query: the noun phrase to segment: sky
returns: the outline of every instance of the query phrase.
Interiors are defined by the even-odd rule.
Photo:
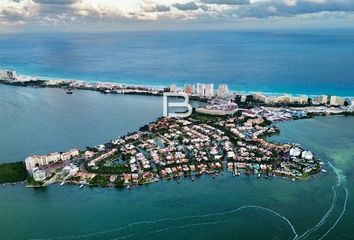
[[[143,30],[164,30],[187,29],[241,29],[264,28],[290,28],[329,27],[333,28],[342,27],[354,28],[354,0],[0,0],[0,32],[13,31],[96,31]]]

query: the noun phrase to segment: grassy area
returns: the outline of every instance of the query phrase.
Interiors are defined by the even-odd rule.
[[[97,175],[90,181],[90,183],[91,185],[97,187],[106,187],[108,185],[109,181],[109,176]]]
[[[0,165],[0,183],[13,182],[17,182],[26,180],[27,176],[27,172],[25,168],[25,166],[23,162],[19,162],[15,163],[5,163]]]
[[[40,187],[42,183],[40,182],[35,181],[33,177],[28,177],[27,180],[27,186],[34,187]]]

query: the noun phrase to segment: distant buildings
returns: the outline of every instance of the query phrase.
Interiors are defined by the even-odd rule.
[[[345,100],[343,97],[333,96],[331,96],[330,101],[330,105],[335,106],[344,106]]]
[[[178,89],[177,88],[176,84],[171,84],[170,87],[170,92],[177,92]]]
[[[213,97],[214,95],[214,84],[206,84],[198,83],[197,86],[197,95],[207,97]]]
[[[328,102],[328,96],[326,95],[320,95],[315,98],[315,102],[319,104],[327,104]]]
[[[226,96],[230,95],[229,94],[229,92],[228,85],[224,84],[220,84],[222,85],[219,85],[217,95],[221,97]]]
[[[184,92],[189,95],[193,94],[194,92],[194,85],[190,84],[186,84],[184,87]]]
[[[304,95],[300,96],[293,96],[285,94],[280,96],[267,96],[260,93],[255,93],[254,95],[253,93],[253,98],[257,101],[263,102],[267,104],[306,104],[310,101],[309,100],[308,96]]]
[[[0,71],[0,80],[16,80],[18,77],[15,71],[3,70],[4,71]]]
[[[354,99],[351,99],[349,110],[351,112],[353,112],[354,110]]]

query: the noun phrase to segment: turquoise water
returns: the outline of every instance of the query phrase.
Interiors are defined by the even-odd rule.
[[[86,80],[91,81],[106,81],[164,86],[175,83],[182,87],[184,83],[213,82],[217,85],[221,83],[227,83],[231,89],[241,91],[257,91],[281,93],[328,94],[352,96],[354,92],[354,51],[354,29],[337,30],[333,29],[315,30],[299,30],[245,31],[181,31],[147,32],[89,33],[42,33],[0,34],[0,68],[16,69],[19,73],[39,76]]]
[[[80,190],[74,186],[53,186],[43,189],[27,189],[23,185],[0,187],[0,227],[1,239],[195,239],[291,239],[308,231],[308,239],[319,239],[325,235],[329,239],[352,239],[353,234],[354,208],[352,201],[354,174],[354,118],[335,117],[311,119],[280,124],[281,134],[271,140],[298,142],[317,153],[325,162],[330,161],[334,167],[341,170],[337,175],[328,163],[324,166],[329,173],[319,175],[307,181],[293,182],[279,178],[269,180],[246,176],[234,177],[228,174],[219,176],[215,179],[205,176],[193,182],[187,179],[178,184],[174,181],[166,181],[136,188],[131,191],[85,187]],[[137,128],[146,121],[155,119],[160,113],[159,98],[140,96],[103,95],[93,92],[76,92],[70,97],[60,90],[21,88],[0,85],[1,106],[0,124],[1,128],[0,161],[15,161],[32,152],[43,152],[66,149],[70,147],[96,144]],[[349,189],[349,198],[345,204],[346,194],[344,187]],[[338,175],[342,181],[336,187]],[[136,118],[136,111],[142,117]],[[127,105],[121,106],[126,99]]]

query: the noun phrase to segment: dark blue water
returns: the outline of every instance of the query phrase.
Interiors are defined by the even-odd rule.
[[[176,83],[181,86],[186,83],[206,82],[227,83],[233,90],[246,91],[261,91],[265,92],[319,94],[323,93],[350,96],[354,95],[354,30],[303,30],[279,31],[268,32],[207,31],[151,32],[90,33],[12,34],[0,34],[0,68],[14,69],[23,74],[50,77],[80,79],[92,81],[106,81],[165,86],[171,83]]]

